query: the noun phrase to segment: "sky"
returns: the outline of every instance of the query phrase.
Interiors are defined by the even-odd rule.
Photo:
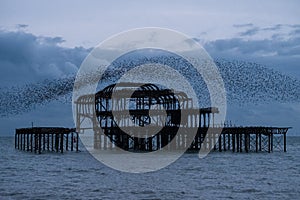
[[[0,88],[21,87],[29,83],[65,77],[76,73],[81,63],[91,49],[105,39],[115,34],[129,29],[145,27],[162,27],[176,30],[188,35],[201,43],[213,58],[222,58],[232,60],[240,60],[254,62],[300,80],[300,24],[299,1],[284,1],[272,0],[260,1],[254,0],[248,1],[218,0],[203,1],[195,0],[181,1],[173,0],[157,1],[130,0],[116,1],[58,1],[54,0],[32,1],[0,0]],[[299,119],[300,111],[299,102],[278,103],[270,105],[266,102],[253,107],[252,116],[249,115],[249,108],[229,106],[231,118],[238,123],[243,124],[260,125],[269,124],[274,125],[293,126],[292,134],[300,134]],[[50,102],[49,104],[35,107],[32,111],[12,116],[3,116],[0,125],[0,135],[12,135],[16,127],[30,126],[32,121],[37,125],[50,125],[73,126],[71,106],[57,102]]]

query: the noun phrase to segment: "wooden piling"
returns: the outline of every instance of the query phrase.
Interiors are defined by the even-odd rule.
[[[262,151],[262,136],[260,132],[259,135],[259,151]]]
[[[41,143],[42,137],[41,139],[42,135],[40,133],[38,136],[38,153],[41,154]]]
[[[222,152],[222,140],[221,142],[222,138],[221,140],[222,136],[221,134],[219,137],[219,142],[218,140],[219,144],[219,152]]]
[[[239,136],[241,135],[237,134],[236,135],[236,139],[237,143],[236,141],[237,147],[237,152],[240,152],[240,141]]]
[[[39,154],[47,150],[48,152],[50,149],[50,142],[51,144],[51,149],[53,152],[55,147],[56,152],[60,152],[63,153],[64,151],[64,137],[68,138],[68,134],[71,132],[74,133],[75,129],[60,128],[44,127],[34,127],[32,128],[28,128],[16,129],[15,138],[15,148],[25,151],[34,151],[35,153],[39,153]],[[68,150],[69,141],[67,139],[66,142],[65,148]],[[78,140],[77,142],[77,146],[76,147],[78,152]],[[50,133],[51,135],[51,142],[50,139]],[[77,140],[78,138],[79,140],[77,132]],[[70,144],[73,144],[73,140],[72,143]]]
[[[256,147],[255,151],[258,152],[258,135],[259,134],[255,133],[255,147]]]
[[[236,142],[235,141],[236,136],[234,133],[232,136],[232,151],[235,152],[235,146]]]
[[[271,136],[272,135],[268,134],[268,153],[272,152],[271,151]]]
[[[54,151],[54,134],[52,132],[51,137],[51,151]]]
[[[79,136],[77,132],[76,135],[76,152],[80,151],[79,150],[79,144],[78,146],[79,142]]]
[[[26,134],[27,139],[26,137],[27,148],[27,151],[29,151],[29,134]]]
[[[73,138],[74,135],[72,131],[71,136],[71,151],[73,151],[74,137]],[[99,137],[101,138],[101,134]],[[100,141],[100,145],[101,147],[101,143]]]
[[[66,147],[66,151],[68,151],[68,141],[69,143],[68,139],[69,135],[67,132],[66,137],[66,145],[65,143]]]
[[[284,148],[284,152],[288,151],[287,150],[287,146],[286,137],[286,133],[283,134]]]
[[[15,148],[17,148],[17,134],[15,134]]]
[[[50,146],[50,134],[48,132],[47,137],[47,149],[49,152]]]

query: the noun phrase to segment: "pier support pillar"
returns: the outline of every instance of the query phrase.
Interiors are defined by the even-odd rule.
[[[288,151],[287,150],[287,146],[286,137],[286,133],[284,133],[283,136],[284,148],[284,152]]]

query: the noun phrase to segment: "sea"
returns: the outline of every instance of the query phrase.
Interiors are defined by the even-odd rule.
[[[146,173],[136,174],[121,172],[110,168],[93,158],[84,147],[80,145],[80,152],[49,153],[35,154],[14,149],[14,137],[0,137],[0,200],[13,199],[42,199],[138,199],[300,199],[300,137],[288,137],[287,152],[256,153],[211,152],[207,157],[200,159],[196,153],[187,153],[170,165],[158,171]]]

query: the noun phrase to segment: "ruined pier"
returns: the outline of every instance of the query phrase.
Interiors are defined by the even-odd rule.
[[[38,153],[46,152],[47,151],[64,153],[62,152],[66,151],[71,151],[75,150],[78,151],[79,136],[74,128],[50,127],[34,127],[30,128],[24,128],[16,129],[15,136],[15,148],[20,150]]]
[[[93,131],[94,137],[94,149],[112,149],[118,147],[124,150],[136,152],[145,151],[149,152],[164,149],[172,150],[181,149],[186,149],[191,151],[203,148],[208,150],[240,152],[260,152],[287,151],[286,135],[290,127],[278,127],[256,126],[247,127],[235,126],[227,126],[223,124],[216,124],[214,115],[219,113],[219,109],[214,107],[200,108],[194,108],[192,100],[182,91],[177,92],[148,83],[144,84],[138,83],[119,83],[108,86],[95,94],[82,95],[75,101],[76,109],[76,130],[81,134],[85,134],[85,131],[89,130]],[[152,132],[153,127],[162,127],[154,135]],[[184,131],[178,133],[179,128]],[[196,132],[193,136],[190,135]]]

